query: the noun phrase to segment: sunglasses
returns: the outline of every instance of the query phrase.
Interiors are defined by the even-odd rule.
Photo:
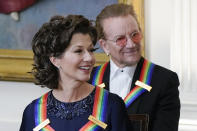
[[[120,36],[113,40],[107,39],[105,39],[116,43],[116,45],[121,46],[119,47],[124,47],[126,45],[128,38],[124,35],[122,36]],[[134,32],[129,35],[129,37],[135,44],[139,44],[142,38],[142,36],[141,32],[137,31]]]

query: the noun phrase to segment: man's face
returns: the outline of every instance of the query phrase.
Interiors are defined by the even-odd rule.
[[[135,19],[130,15],[126,15],[128,16],[113,17],[105,19],[102,21],[102,25],[104,30],[105,38],[99,41],[102,48],[104,49],[105,53],[109,54],[111,58],[116,65],[120,67],[131,66],[136,64],[139,60],[141,56],[141,44],[140,46],[141,35],[139,38],[140,40],[136,42],[134,39],[132,41],[132,35],[136,32],[140,34],[141,33],[138,27],[138,25]],[[121,45],[119,44],[120,42],[121,44]],[[122,39],[122,43],[121,41]]]

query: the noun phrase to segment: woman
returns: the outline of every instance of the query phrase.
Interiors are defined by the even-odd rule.
[[[128,119],[124,103],[121,98],[114,94],[112,94],[101,88],[92,86],[86,82],[90,79],[90,74],[95,63],[95,60],[93,52],[95,51],[94,46],[97,40],[97,34],[96,30],[87,19],[79,15],[70,15],[66,17],[57,16],[52,17],[48,23],[45,23],[35,35],[32,42],[32,47],[34,54],[34,63],[32,72],[36,79],[36,84],[53,89],[41,97],[35,100],[27,106],[23,114],[22,125],[21,123],[20,131],[29,131],[33,129],[38,130],[45,128],[47,130],[54,131],[52,130],[61,131],[65,130],[68,131],[83,131],[96,130],[100,131],[104,130],[109,131],[128,131]],[[89,116],[97,121],[89,120]]]

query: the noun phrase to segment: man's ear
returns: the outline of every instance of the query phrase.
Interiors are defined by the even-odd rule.
[[[49,58],[52,64],[58,68],[60,67],[60,63],[58,58],[54,57],[51,57]]]
[[[110,54],[109,45],[105,42],[107,41],[103,39],[99,39],[99,44],[100,46],[104,51],[108,56]]]

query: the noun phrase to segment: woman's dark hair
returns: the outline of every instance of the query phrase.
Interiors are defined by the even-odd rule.
[[[40,85],[42,86],[40,87],[47,87],[51,89],[58,89],[59,72],[58,68],[54,66],[51,62],[49,58],[52,57],[61,57],[65,50],[69,45],[73,35],[77,33],[88,34],[90,35],[93,44],[95,45],[97,41],[97,33],[95,28],[88,19],[87,19],[80,15],[68,15],[67,17],[59,16],[53,16],[50,20],[49,22],[43,24],[42,26],[33,38],[32,43],[32,48],[34,55],[34,62],[32,72],[31,72],[34,76],[36,80],[35,84]]]

